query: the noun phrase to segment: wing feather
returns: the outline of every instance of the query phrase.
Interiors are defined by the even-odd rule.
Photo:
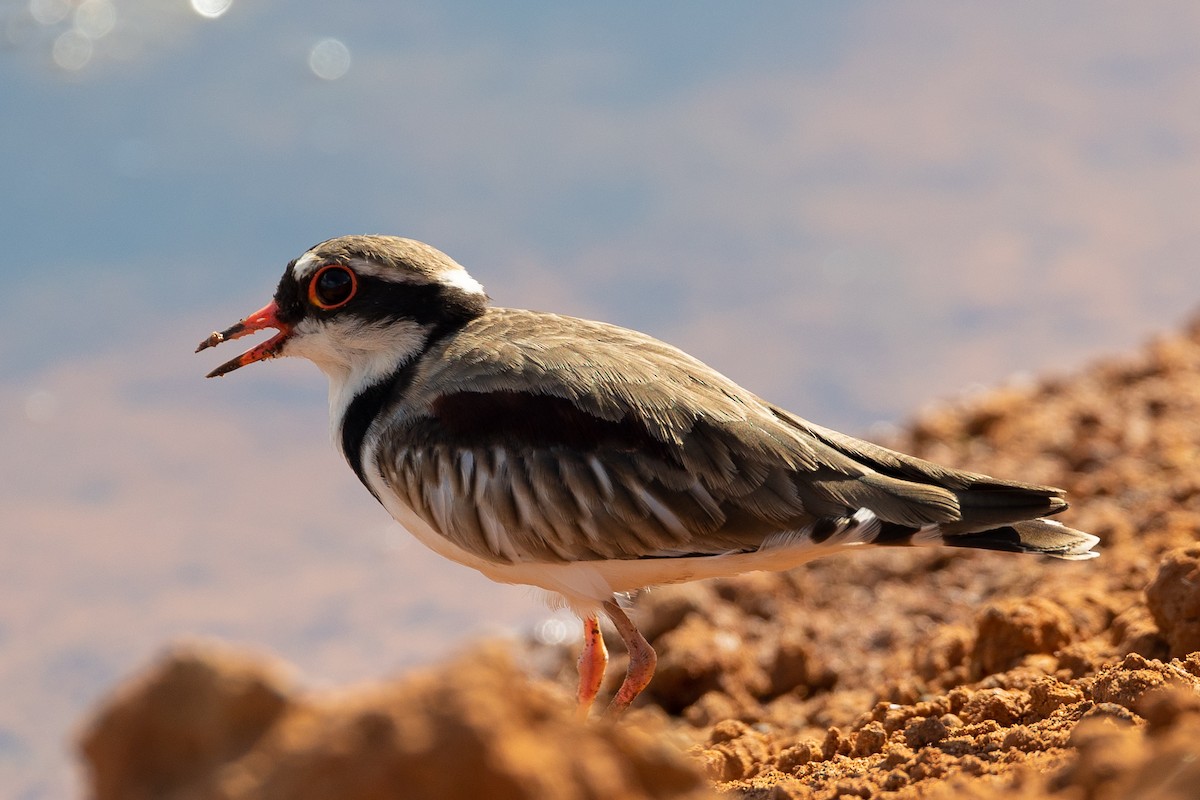
[[[499,561],[566,561],[655,557],[668,553],[713,554],[754,549],[799,531],[816,530],[820,520],[846,520],[866,508],[881,522],[914,527],[944,523],[966,531],[977,523],[1043,516],[1065,507],[1058,489],[1030,486],[948,469],[816,426],[766,403],[692,357],[647,336],[613,326],[533,312],[493,309],[427,353],[412,380],[390,408],[375,468],[435,530],[468,551]]]

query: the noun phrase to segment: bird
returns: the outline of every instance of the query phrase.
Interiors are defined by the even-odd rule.
[[[381,235],[350,235],[324,240],[288,263],[269,304],[201,342],[196,352],[266,329],[277,333],[207,374],[218,377],[255,362],[283,356],[308,358],[328,376],[331,432],[335,445],[363,485],[404,528],[436,553],[502,583],[536,586],[580,616],[584,628],[575,708],[586,719],[601,689],[608,657],[600,626],[601,614],[611,622],[628,651],[628,669],[606,712],[619,716],[651,682],[658,656],[626,612],[631,595],[646,587],[766,570],[785,570],[836,552],[864,547],[933,545],[1038,554],[1069,560],[1092,559],[1099,538],[1046,518],[1068,508],[1062,489],[1000,479],[939,465],[816,425],[764,400],[678,348],[635,330],[564,315],[493,306],[482,285],[448,255],[417,240]]]

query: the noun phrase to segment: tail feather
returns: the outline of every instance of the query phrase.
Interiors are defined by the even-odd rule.
[[[1056,521],[1038,519],[1018,522],[989,529],[964,532],[949,532],[939,525],[926,526],[911,536],[910,543],[936,545],[1007,552],[1040,554],[1067,560],[1084,560],[1097,557],[1099,553],[1091,549],[1101,541],[1094,535],[1070,528]]]
[[[1014,523],[1059,513],[1069,507],[1062,490],[1045,487],[996,485],[992,486],[974,486],[956,493],[963,523],[973,528],[989,524]]]
[[[1037,553],[1068,560],[1084,560],[1097,557],[1099,553],[1092,550],[1101,541],[1094,535],[1073,529],[1055,521],[1039,519],[1014,524],[986,531],[944,536],[943,544],[948,546],[987,549],[999,549],[1014,552]]]
[[[872,472],[858,478],[851,487],[840,486],[833,500],[847,502],[849,509],[859,505],[868,507],[886,521],[899,524],[941,523],[947,533],[964,534],[990,526],[1016,525],[1028,520],[1054,515],[1066,509],[1068,505],[1062,489],[995,478],[987,475],[953,469],[860,440],[813,424],[777,409],[778,418]],[[946,512],[947,499],[958,507]],[[820,488],[828,494],[830,487],[822,484]]]

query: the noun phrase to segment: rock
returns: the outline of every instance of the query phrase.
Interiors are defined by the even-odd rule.
[[[939,718],[929,717],[911,721],[906,727],[904,733],[905,741],[909,748],[916,750],[928,745],[936,743],[946,738],[948,731],[947,727]]]
[[[1174,727],[1184,720],[1193,719],[1200,719],[1200,691],[1175,685],[1152,690],[1143,695],[1137,704],[1137,712],[1147,721],[1147,730],[1152,734],[1159,734]]]
[[[855,733],[851,752],[851,756],[856,757],[869,756],[881,752],[888,739],[888,735],[883,726],[880,722],[874,721],[869,723]]]
[[[1097,800],[1122,800],[1126,798],[1154,798],[1158,800],[1192,800],[1200,783],[1200,761],[1196,757],[1196,742],[1200,737],[1200,716],[1189,716],[1179,724],[1154,737],[1147,737],[1134,727],[1114,723],[1101,717],[1083,720],[1071,735],[1071,744],[1078,749],[1078,757],[1051,781],[1048,788],[1061,791],[1069,787],[1080,791],[1072,794]]]
[[[804,697],[816,691],[831,688],[836,682],[836,674],[822,662],[806,638],[793,631],[785,630],[769,655],[770,661],[767,672],[770,685],[768,697],[775,697],[798,689]]]
[[[1083,700],[1083,692],[1078,688],[1051,678],[1046,678],[1035,683],[1029,688],[1030,709],[1035,718],[1044,719],[1049,717],[1060,708],[1074,704]]]
[[[1147,604],[1156,624],[1169,645],[1171,657],[1181,657],[1200,650],[1200,546],[1192,546],[1170,552],[1160,563],[1157,573],[1145,592]]]
[[[292,689],[283,666],[267,658],[246,656],[213,644],[194,644],[172,649],[155,667],[118,688],[91,720],[82,736],[81,749],[90,766],[93,800],[159,797],[186,785],[201,798],[215,795],[220,768],[243,757],[256,746],[289,707]]]
[[[798,768],[811,762],[824,760],[823,747],[814,739],[806,739],[781,751],[776,760],[777,769],[786,774],[795,772]]]
[[[967,723],[976,723],[991,720],[1002,726],[1012,725],[1021,719],[1027,706],[1028,696],[1021,691],[998,689],[986,689],[975,692],[961,711],[961,716]]]
[[[769,681],[758,661],[757,654],[745,646],[735,631],[722,629],[703,617],[694,614],[686,617],[679,626],[662,633],[656,644],[659,658],[654,679],[645,692],[645,697],[656,702],[670,713],[680,713],[708,693],[719,690],[729,694],[731,689],[742,695],[761,693]]]
[[[1174,686],[1200,692],[1200,680],[1175,663],[1167,664],[1156,660],[1150,661],[1136,654],[1128,654],[1120,664],[1104,669],[1094,680],[1091,694],[1096,703],[1111,703],[1136,711],[1145,696],[1153,691]]]
[[[692,582],[659,587],[645,593],[639,600],[645,599],[639,606],[636,623],[644,636],[653,646],[664,633],[678,628],[684,620],[693,615],[706,619],[710,618],[716,606],[721,602],[711,584],[706,582]]]
[[[1076,726],[1070,737],[1070,744],[1079,751],[1075,761],[1055,777],[1050,787],[1060,790],[1070,786],[1082,789],[1084,797],[1094,798],[1106,796],[1105,791],[1114,780],[1136,768],[1138,755],[1142,738],[1140,732],[1130,726],[1118,724],[1104,717],[1093,717],[1084,720]]]
[[[1170,648],[1147,606],[1139,603],[1125,610],[1114,618],[1111,628],[1117,651],[1122,654],[1129,653],[1136,653],[1147,658],[1168,658]]]
[[[686,708],[682,715],[687,722],[696,727],[712,726],[723,720],[733,719],[737,716],[741,705],[725,694],[716,690],[705,693],[694,703]]]
[[[765,736],[743,723],[732,720],[728,720],[715,726],[710,737],[710,746],[699,755],[710,777],[719,781],[729,781],[755,776],[771,759],[771,750]]]
[[[964,663],[971,652],[974,634],[966,626],[948,626],[937,629],[930,641],[917,653],[915,666],[918,675],[926,680],[942,682],[949,678],[956,677],[957,668]]]
[[[1038,653],[1053,653],[1070,643],[1076,629],[1071,617],[1060,605],[1041,596],[1008,600],[988,605],[977,618],[977,630],[971,658],[978,676],[984,676],[1007,670],[1016,665],[1027,655]]]

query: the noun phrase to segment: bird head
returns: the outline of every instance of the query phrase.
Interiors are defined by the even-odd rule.
[[[226,329],[212,334],[197,347],[197,352],[269,328],[278,333],[210,372],[207,377],[218,377],[257,361],[283,356],[307,357],[334,379],[344,381],[357,371],[365,378],[388,371],[415,355],[438,327],[459,325],[482,313],[489,300],[481,285],[453,260],[432,247],[410,239],[373,235],[337,237],[318,244],[287,265],[271,303]]]

